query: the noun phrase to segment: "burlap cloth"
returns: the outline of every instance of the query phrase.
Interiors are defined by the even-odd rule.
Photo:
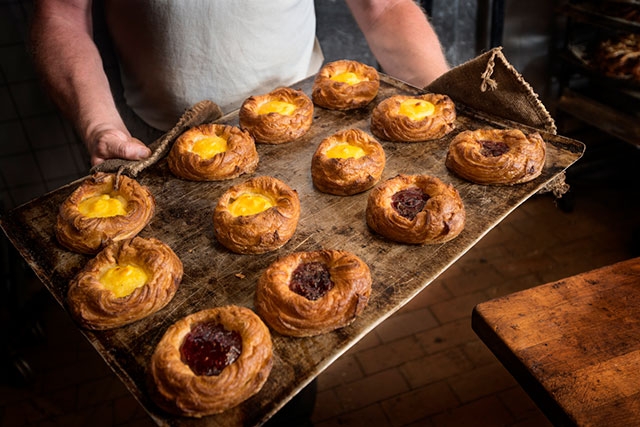
[[[555,122],[532,88],[507,60],[502,52],[502,47],[497,47],[467,62],[453,68],[424,88],[428,92],[447,94],[454,102],[464,104],[469,107],[482,112],[553,134],[557,132]],[[112,159],[92,168],[92,172],[98,171],[124,173],[134,178],[143,170],[163,158],[169,151],[176,138],[188,128],[204,123],[213,121],[223,116],[220,109],[213,101],[201,101],[187,110],[172,129],[150,145],[153,154],[147,159],[140,161],[130,161],[118,159]],[[543,188],[540,192],[552,192],[556,197],[560,197],[569,190],[563,173]]]

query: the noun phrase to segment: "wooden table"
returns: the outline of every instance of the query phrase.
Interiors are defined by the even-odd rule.
[[[631,426],[640,424],[640,258],[635,258],[476,305],[473,312],[472,324],[475,331],[555,425],[602,426]]]
[[[153,220],[140,234],[144,237],[156,237],[171,246],[184,263],[184,278],[173,300],[165,309],[131,325],[103,332],[82,331],[87,338],[155,421],[163,425],[228,426],[260,424],[270,417],[308,383],[366,334],[414,297],[518,206],[558,176],[582,155],[585,145],[574,140],[541,132],[547,143],[547,159],[542,175],[530,183],[504,187],[475,185],[457,178],[446,169],[444,160],[450,139],[461,130],[485,127],[518,127],[526,131],[530,129],[457,105],[456,131],[441,140],[419,143],[383,143],[387,159],[383,180],[401,173],[428,173],[454,185],[459,191],[467,212],[465,230],[453,240],[444,244],[420,246],[398,244],[379,237],[367,228],[364,215],[368,192],[348,197],[323,194],[313,188],[310,173],[311,156],[322,139],[346,127],[354,127],[370,132],[370,112],[379,101],[393,94],[416,94],[420,90],[382,75],[379,96],[368,107],[348,112],[316,108],[312,128],[303,138],[284,145],[257,145],[260,161],[255,175],[271,175],[284,181],[298,192],[301,202],[301,217],[294,237],[278,251],[260,255],[236,255],[219,245],[213,236],[212,213],[219,197],[230,186],[244,181],[247,177],[221,182],[191,182],[174,178],[163,160],[142,172],[136,179],[149,188],[156,198],[157,209]],[[370,266],[373,279],[371,300],[361,316],[349,327],[320,336],[308,338],[291,338],[273,334],[274,364],[270,377],[261,391],[238,407],[219,415],[198,419],[173,417],[159,410],[151,400],[147,391],[148,361],[157,343],[168,326],[184,316],[204,308],[233,304],[252,308],[256,281],[264,269],[278,257],[296,251],[318,250],[322,248],[352,251]],[[52,231],[60,204],[78,186],[77,181],[5,214],[0,224],[11,241],[59,303],[64,307],[68,281],[87,263],[88,257],[64,250],[56,241]],[[237,126],[239,115],[235,111],[217,121]],[[311,94],[313,77],[293,86]]]

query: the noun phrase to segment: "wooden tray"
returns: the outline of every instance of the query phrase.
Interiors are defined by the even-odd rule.
[[[414,246],[390,242],[372,233],[367,227],[364,215],[368,192],[348,197],[326,195],[314,190],[310,174],[311,157],[320,141],[340,129],[353,126],[370,132],[370,111],[379,101],[391,95],[421,93],[417,89],[382,75],[379,95],[369,107],[351,112],[332,111],[316,108],[313,126],[306,136],[295,142],[280,146],[258,145],[260,163],[255,175],[271,175],[287,183],[300,194],[302,214],[295,236],[278,251],[261,255],[239,255],[231,253],[216,242],[212,229],[212,213],[219,197],[228,187],[249,177],[222,182],[203,183],[183,181],[172,176],[164,160],[141,173],[136,179],[151,190],[157,200],[157,214],[140,235],[161,239],[173,248],[184,263],[184,279],[173,301],[158,313],[128,326],[105,332],[82,331],[85,336],[158,424],[188,426],[217,426],[256,425],[265,421],[314,378],[366,334],[414,297],[512,211],[580,158],[584,150],[583,143],[562,137],[541,133],[548,144],[546,165],[541,176],[530,183],[509,187],[475,185],[456,178],[443,165],[450,138],[459,131],[484,127],[522,126],[472,111],[458,104],[457,128],[452,134],[438,141],[415,143],[382,143],[388,157],[383,180],[401,173],[413,174],[427,173],[453,184],[459,191],[466,207],[467,221],[464,231],[449,243],[427,246]],[[264,269],[278,257],[296,251],[318,250],[322,248],[347,250],[359,255],[370,267],[374,279],[371,300],[363,314],[349,327],[320,336],[308,338],[287,338],[274,333],[274,367],[262,391],[243,404],[220,415],[194,419],[170,416],[156,407],[147,393],[148,362],[156,345],[168,326],[182,317],[204,308],[233,304],[252,307],[256,281]],[[1,220],[2,229],[59,303],[64,307],[67,283],[90,258],[61,249],[52,231],[59,205],[79,184],[74,182],[9,212]],[[313,79],[309,78],[293,86],[310,94]],[[237,125],[237,111],[221,118],[219,122]]]

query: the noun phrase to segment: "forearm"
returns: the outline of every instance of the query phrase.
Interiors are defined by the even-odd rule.
[[[438,38],[423,12],[412,0],[381,1],[353,0],[346,0],[372,51],[385,73],[422,88],[449,69]]]
[[[127,131],[116,109],[99,52],[92,39],[91,16],[91,8],[89,2],[85,2],[83,7],[62,2],[58,2],[57,6],[50,6],[52,2],[40,1],[36,3],[31,30],[32,53],[35,65],[54,102],[67,118],[73,122],[82,139],[86,142],[91,139],[91,133],[102,124],[107,123]]]

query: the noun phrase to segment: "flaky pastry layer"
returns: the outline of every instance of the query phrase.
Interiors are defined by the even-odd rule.
[[[86,264],[83,268],[70,282],[67,297],[70,314],[84,328],[98,330],[111,329],[129,324],[153,314],[167,305],[175,295],[183,275],[183,266],[181,261],[169,246],[154,238],[133,237],[134,239],[112,242]],[[134,265],[144,270],[148,277],[147,283],[136,289],[131,294],[119,298],[102,284],[100,279],[107,270],[118,265]]]
[[[152,396],[158,405],[170,413],[192,417],[201,417],[222,412],[238,405],[260,391],[269,376],[273,362],[273,353],[271,337],[268,328],[258,316],[248,308],[232,305],[207,309],[189,315],[179,320],[169,327],[158,344],[151,358],[150,371],[153,382]],[[236,360],[224,368],[219,375],[196,375],[186,363],[181,360],[180,348],[194,325],[209,322],[221,325],[225,330],[238,332],[242,339],[242,352]]]
[[[466,215],[464,206],[457,190],[451,185],[446,183],[435,177],[428,175],[407,175],[401,174],[376,186],[369,194],[366,210],[366,221],[370,228],[381,235],[397,242],[413,244],[430,244],[446,242],[456,237],[464,229]],[[424,207],[414,218],[410,219],[399,214],[392,205],[393,196],[397,193],[412,188],[418,188],[429,197]]]
[[[303,91],[285,87],[281,87],[263,95],[255,95],[248,98],[243,102],[239,111],[239,127],[247,131],[254,137],[256,142],[268,144],[279,144],[290,142],[303,136],[310,129],[313,119],[313,102]],[[258,114],[259,108],[268,101],[280,101],[292,104],[296,107],[291,115],[285,115],[274,112],[266,114]]]
[[[328,109],[341,110],[346,110],[364,107],[372,101],[376,96],[378,92],[380,84],[379,74],[375,68],[359,62],[350,60],[338,60],[327,64],[323,66],[316,76],[312,89],[312,99],[315,104]],[[360,81],[355,84],[351,84],[334,80],[331,78],[342,73],[352,73],[359,77]]]
[[[386,163],[385,153],[380,143],[367,133],[359,129],[347,129],[338,132],[324,139],[319,145],[312,158],[311,170],[314,186],[321,192],[337,195],[353,195],[367,190],[374,186],[380,179]],[[359,158],[331,158],[326,155],[328,151],[337,144],[346,144],[361,148],[366,154]]]
[[[254,172],[258,166],[259,158],[253,138],[250,134],[234,126],[218,124],[204,124],[192,128],[184,132],[175,142],[168,156],[168,165],[172,173],[178,177],[195,181],[212,181],[232,179],[244,174]],[[207,160],[191,150],[198,139],[208,136],[216,136],[227,140],[227,147],[226,151],[219,153]]]
[[[284,335],[300,337],[322,334],[348,325],[353,322],[366,306],[370,297],[372,281],[369,268],[360,258],[350,252],[339,250],[322,250],[309,252],[298,252],[282,257],[270,265],[259,278],[255,298],[256,311],[272,329]],[[311,300],[292,291],[289,286],[292,274],[301,263],[319,262],[327,267],[334,286],[323,296],[316,300]]]
[[[295,233],[300,215],[300,203],[298,194],[285,183],[275,178],[268,176],[258,176],[230,188],[220,197],[213,214],[214,234],[219,243],[234,252],[244,254],[256,254],[268,252],[279,248],[285,244]],[[234,216],[230,210],[231,204],[243,194],[250,192],[269,195],[274,201],[274,206],[262,212],[253,215],[243,216]]]
[[[116,174],[96,173],[83,181],[61,205],[58,214],[54,228],[55,235],[60,244],[72,251],[87,254],[95,254],[111,241],[117,241],[131,238],[138,234],[149,222],[155,213],[155,199],[148,189],[129,177],[123,175],[119,176],[116,183]],[[99,196],[105,194],[115,194],[127,201],[126,214],[109,217],[89,217],[82,214],[79,209],[80,202],[94,196]]]
[[[457,175],[469,181],[480,184],[509,185],[518,184],[530,181],[538,177],[544,168],[546,155],[546,144],[538,132],[534,132],[527,135],[517,129],[483,129],[472,131],[464,131],[454,137],[450,144],[445,162],[447,168]],[[496,143],[504,145],[508,151],[498,155],[493,155],[487,147],[487,143],[495,145]]]
[[[392,96],[379,103],[374,109],[371,116],[371,132],[378,138],[391,141],[402,142],[411,142],[424,141],[442,138],[455,128],[456,113],[455,104],[447,95],[428,93],[427,94],[411,96],[403,95]],[[419,120],[414,120],[400,113],[400,107],[403,102],[413,98],[429,102],[435,107],[432,114]]]

